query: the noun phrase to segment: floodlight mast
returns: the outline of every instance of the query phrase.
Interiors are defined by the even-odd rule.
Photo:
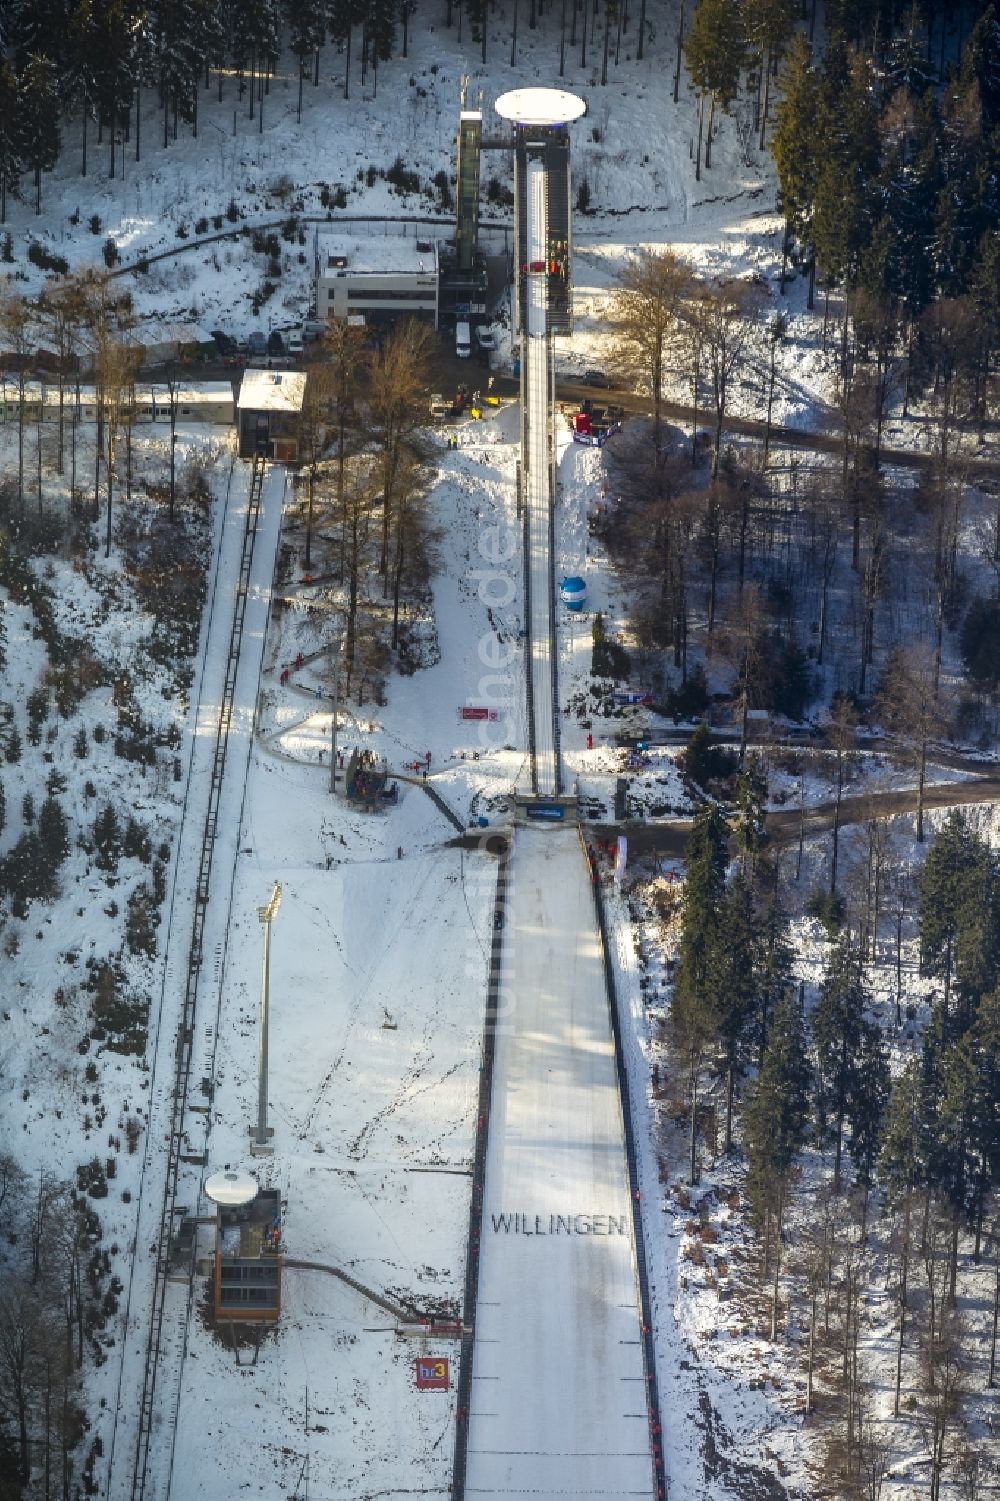
[[[258,1102],[258,1115],[255,1135],[252,1127],[251,1153],[255,1155],[269,1154],[272,1149],[268,1142],[274,1131],[267,1124],[268,1064],[269,994],[269,972],[271,925],[280,907],[282,894],[281,883],[275,883],[270,899],[265,906],[257,908],[257,915],[263,927],[263,957],[260,1014]]]

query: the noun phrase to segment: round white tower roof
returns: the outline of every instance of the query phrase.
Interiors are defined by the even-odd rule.
[[[205,1180],[204,1191],[211,1201],[224,1207],[237,1207],[250,1202],[257,1196],[259,1185],[254,1175],[245,1171],[218,1171]]]
[[[508,92],[496,100],[495,109],[500,116],[516,124],[529,125],[554,125],[572,122],[584,114],[587,107],[584,101],[577,96],[560,89],[537,87],[528,87]]]

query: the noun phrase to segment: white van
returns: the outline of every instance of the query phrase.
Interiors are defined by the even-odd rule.
[[[470,325],[468,321],[457,321],[456,326],[456,355],[460,358],[469,358],[471,354],[471,344]]]

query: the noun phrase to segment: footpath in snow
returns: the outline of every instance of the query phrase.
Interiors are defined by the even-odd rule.
[[[653,1484],[623,1133],[604,976],[587,869],[576,830],[520,830],[510,866],[483,1225],[483,1240],[471,1402],[466,1495],[511,1497],[652,1496]]]

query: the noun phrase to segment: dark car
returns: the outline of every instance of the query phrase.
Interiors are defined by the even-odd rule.
[[[267,341],[267,353],[272,356],[282,356],[285,352],[285,347],[283,338],[281,332],[277,330],[272,330]]]
[[[603,371],[596,369],[589,369],[584,371],[581,379],[583,384],[601,388],[607,388],[612,384],[608,377]]]
[[[248,352],[251,357],[259,357],[267,354],[267,340],[262,332],[256,330],[251,332],[248,338]]]
[[[224,359],[234,357],[237,352],[236,341],[221,330],[211,330],[211,334],[220,354]]]

